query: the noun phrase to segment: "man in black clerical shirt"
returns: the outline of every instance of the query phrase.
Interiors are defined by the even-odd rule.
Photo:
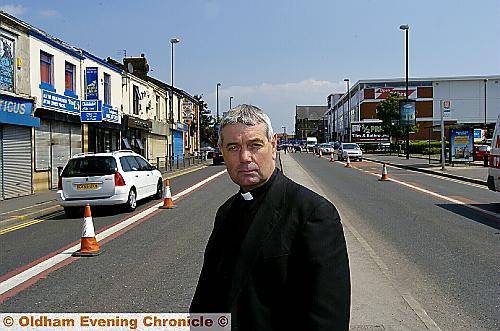
[[[350,282],[348,258],[343,231],[338,212],[329,201],[286,177],[275,167],[276,151],[276,140],[269,117],[258,108],[250,105],[241,105],[229,111],[222,120],[219,132],[219,147],[222,152],[229,176],[240,187],[240,191],[227,200],[217,211],[213,230],[205,251],[203,267],[190,309],[191,313],[231,313],[232,330],[345,330],[349,329],[350,303]]]

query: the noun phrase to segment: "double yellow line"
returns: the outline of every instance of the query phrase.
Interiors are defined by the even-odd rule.
[[[6,233],[21,229],[41,222],[46,221],[43,219],[35,219],[35,220],[24,223],[11,227],[1,230],[0,231],[0,235],[6,234]]]

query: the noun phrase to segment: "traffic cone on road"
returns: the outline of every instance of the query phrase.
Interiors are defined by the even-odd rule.
[[[346,168],[350,168],[351,167],[350,158],[348,154],[347,156],[347,161],[345,165]]]
[[[171,209],[175,207],[173,202],[170,187],[170,183],[169,179],[166,179],[165,182],[164,198],[164,202],[163,206],[158,207],[161,209]]]
[[[321,149],[319,149],[318,154],[318,158],[321,158],[322,157],[322,153]]]
[[[335,153],[331,152],[330,157],[330,162],[334,162],[334,154]]]
[[[100,254],[100,249],[99,245],[96,240],[92,217],[91,212],[90,205],[87,203],[85,207],[83,225],[82,229],[81,242],[81,248],[77,251],[72,254],[72,256],[96,256]]]
[[[383,164],[382,175],[380,179],[378,180],[381,181],[385,181],[389,180],[387,170],[386,164],[384,162]]]

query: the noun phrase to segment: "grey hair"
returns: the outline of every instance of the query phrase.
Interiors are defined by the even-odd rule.
[[[274,135],[271,122],[269,116],[266,114],[259,108],[255,106],[246,104],[242,104],[237,106],[233,108],[225,114],[221,121],[219,128],[218,137],[218,144],[222,146],[222,138],[221,134],[222,128],[228,125],[232,124],[241,123],[246,125],[253,126],[262,123],[264,123],[266,127],[266,134],[269,141],[272,141]]]

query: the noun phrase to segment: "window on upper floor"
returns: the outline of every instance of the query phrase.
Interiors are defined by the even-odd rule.
[[[159,122],[160,118],[160,96],[157,95],[156,98],[156,118]]]
[[[40,54],[40,64],[41,82],[49,85],[53,86],[53,56],[45,52],[41,51]]]
[[[104,104],[109,105],[111,105],[111,81],[110,76],[111,75],[104,73]]]
[[[139,87],[135,85],[133,85],[133,114],[138,115],[139,113],[139,99],[140,101]]]
[[[72,64],[68,62],[65,62],[65,90],[74,92],[75,90],[75,65]]]

